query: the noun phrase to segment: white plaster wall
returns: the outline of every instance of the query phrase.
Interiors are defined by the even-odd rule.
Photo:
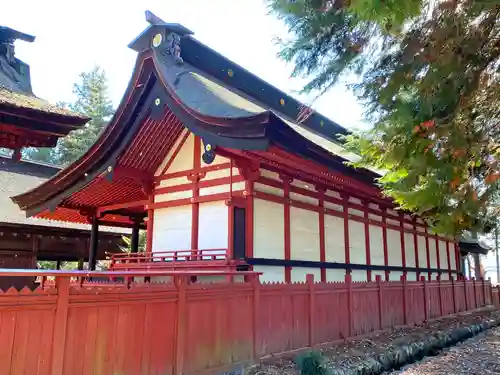
[[[201,203],[199,206],[199,223],[198,244],[198,248],[202,250],[205,249],[228,249],[228,208],[222,200],[217,202],[213,202]]]
[[[430,264],[430,268],[437,268],[437,261],[436,246],[436,242],[434,238],[429,238],[429,252]]]
[[[359,264],[366,264],[366,257],[365,234],[364,223],[356,222],[358,221],[348,220],[349,236],[350,260],[350,263]]]
[[[291,207],[290,212],[290,231],[291,253],[291,259],[296,260],[301,260],[320,261],[319,215],[317,212]]]
[[[186,190],[182,191],[174,192],[163,194],[155,196],[155,201],[156,203],[170,201],[181,199],[190,198],[192,197],[192,190]]]
[[[456,250],[453,242],[449,245],[450,251],[450,268],[453,270],[457,270],[456,259]]]
[[[417,280],[417,276],[416,272],[408,272],[407,275],[407,281],[419,281]]]
[[[154,210],[154,218],[153,235],[152,252],[159,252],[179,250],[187,250],[191,249],[191,235],[192,209],[191,205],[187,206],[181,206],[158,209]]]
[[[363,217],[364,216],[364,212],[363,211],[352,208],[348,208],[349,215],[350,214],[351,214]]]
[[[443,269],[448,269],[449,265],[448,266],[447,251],[447,246],[448,246],[447,242],[440,240],[439,243],[439,251],[440,263],[440,267]]]
[[[416,266],[415,261],[415,252],[414,235],[411,233],[406,233],[404,234],[405,254],[405,258],[407,267],[414,267]]]
[[[387,229],[388,256],[388,265],[393,266],[402,266],[402,260],[401,237],[401,232],[391,229]]]
[[[384,265],[384,257],[383,234],[383,228],[378,226],[372,225],[369,226],[370,242],[370,249],[371,265]]]
[[[328,209],[334,210],[339,212],[343,212],[343,206],[339,204],[329,202],[325,201],[324,203],[324,207]]]
[[[371,272],[371,278],[372,282],[375,282],[376,280],[376,276],[380,276],[382,281],[386,280],[385,279],[385,271],[382,271],[374,270],[372,271]]]
[[[155,176],[159,176],[167,164],[169,160],[170,160],[184,138],[186,134],[189,131],[185,128],[174,144],[174,146],[168,151],[167,155],[162,163],[155,173]]]
[[[389,276],[389,281],[400,281],[403,274],[403,272],[399,271],[390,271]]]
[[[174,159],[167,172],[170,173],[188,170],[193,168],[194,164],[193,158],[194,150],[194,135],[190,134],[183,145],[181,149]]]
[[[296,193],[291,192],[290,195],[290,199],[297,201],[311,204],[317,206],[319,203],[318,199],[314,198],[304,195]]]
[[[278,173],[266,169],[260,168],[260,172],[261,176],[266,177],[271,179],[280,181],[280,178]]]
[[[306,274],[310,274],[314,275],[314,279],[316,283],[321,281],[321,272],[320,268],[295,267],[294,266],[291,270],[291,281],[294,282],[305,282],[306,280]]]
[[[284,196],[284,192],[282,188],[278,188],[269,186],[261,183],[256,182],[255,184],[254,182],[254,190],[282,197]]]
[[[325,225],[325,260],[328,262],[332,262],[345,263],[345,250],[344,227],[344,220],[345,219],[329,215],[325,215],[324,219]],[[342,269],[342,281],[346,272]],[[335,269],[330,271],[336,271]],[[337,277],[336,275],[331,277]],[[330,280],[333,281],[338,281],[336,280]]]
[[[260,275],[260,280],[262,283],[269,282],[285,282],[285,268],[276,266],[254,266],[253,269],[256,272],[262,272],[262,275]]]
[[[422,268],[427,268],[427,264],[426,245],[426,241],[424,236],[418,235],[417,236],[418,251],[419,261],[419,267]]]
[[[327,269],[326,272],[326,281],[329,282],[344,282],[345,280],[345,273],[346,273],[344,269]]]
[[[331,196],[337,198],[341,199],[341,196],[339,192],[331,190],[327,190],[325,193],[325,195]]]
[[[254,258],[263,258],[284,259],[284,205],[259,199],[254,199]]]
[[[367,280],[367,271],[363,270],[352,270],[351,275],[352,277],[352,281],[357,282],[366,282]]]

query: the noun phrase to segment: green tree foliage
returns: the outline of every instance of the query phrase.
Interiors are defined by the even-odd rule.
[[[107,124],[114,112],[113,106],[108,91],[107,79],[105,73],[100,67],[96,66],[91,71],[80,74],[80,80],[73,87],[73,92],[76,97],[76,101],[68,105],[68,108],[91,118],[89,122],[84,128],[75,131],[59,141],[57,152],[58,156],[58,162],[61,164],[67,164],[73,162],[86,152],[98,137]]]
[[[456,234],[465,229],[483,230],[499,212],[500,150],[500,74],[500,6],[497,1],[475,0],[330,0],[269,0],[271,11],[285,22],[290,32],[290,40],[282,41],[281,57],[295,64],[294,75],[310,78],[304,91],[323,91],[336,84],[341,76],[355,73],[360,80],[353,87],[366,106],[366,115],[373,125],[371,130],[354,134],[346,138],[346,147],[360,154],[362,159],[355,166],[372,167],[388,171],[379,181],[385,193],[406,209],[422,215],[438,232]]]
[[[146,248],[146,242],[147,236],[146,238],[147,233],[144,231],[140,231],[139,234],[138,252],[144,252]],[[126,246],[120,246],[120,247],[123,252],[127,252],[129,253],[131,252],[132,240],[131,236],[122,236],[122,239],[125,245]]]
[[[109,95],[106,74],[100,67],[97,66],[88,72],[84,72],[79,75],[79,79],[73,86],[73,93],[76,98],[73,103],[61,102],[57,103],[58,106],[70,109],[91,118],[91,120],[81,129],[72,132],[67,136],[59,140],[57,147],[53,148],[29,148],[23,151],[23,158],[30,160],[62,165],[69,164],[77,159],[86,152],[95,141],[108,122],[114,111]]]

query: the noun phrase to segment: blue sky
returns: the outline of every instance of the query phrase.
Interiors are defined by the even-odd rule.
[[[144,11],[149,9],[166,21],[181,23],[193,31],[196,38],[289,94],[295,95],[304,84],[303,80],[289,78],[292,67],[287,65],[276,57],[278,48],[272,39],[277,36],[286,37],[286,30],[282,23],[268,15],[264,0],[91,0],[83,1],[61,0],[26,0],[22,1],[4,1],[0,15],[0,25],[5,25],[36,36],[35,42],[31,44],[20,41],[16,42],[16,55],[31,66],[32,81],[35,94],[50,101],[70,100],[72,87],[80,72],[91,69],[95,64],[102,66],[108,75],[111,94],[115,105],[119,102],[130,77],[136,56],[127,46],[146,26]],[[340,85],[313,103],[314,108],[344,126],[349,127],[361,125],[362,110],[353,95]],[[300,98],[308,103],[312,98]]]

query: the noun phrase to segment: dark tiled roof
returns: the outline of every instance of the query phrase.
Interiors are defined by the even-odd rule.
[[[42,226],[56,228],[89,230],[91,226],[87,225],[52,221],[34,218],[27,218],[25,212],[19,209],[17,205],[12,202],[11,197],[32,189],[46,181],[61,169],[56,166],[45,164],[25,161],[15,162],[6,157],[0,156],[0,223],[18,224]],[[118,233],[128,233],[129,231],[123,229],[111,228],[103,228],[104,231],[110,231]]]

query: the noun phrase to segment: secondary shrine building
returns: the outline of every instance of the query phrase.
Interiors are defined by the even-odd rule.
[[[147,227],[147,252],[114,258],[115,269],[160,268],[214,268],[251,269],[262,272],[261,280],[287,282],[305,281],[306,274],[314,274],[317,281],[343,281],[347,271],[355,281],[375,280],[377,274],[386,280],[399,280],[404,274],[409,281],[425,276],[431,280],[456,278],[459,271],[459,252],[454,240],[431,234],[421,220],[396,209],[390,200],[382,196],[374,181],[377,173],[345,166],[346,156],[332,135],[345,134],[346,130],[292,98],[196,40],[188,29],[178,24],[168,24],[148,12],[149,27],[129,46],[139,54],[129,86],[113,119],[99,139],[83,157],[40,186],[13,199],[28,215],[53,220],[93,224],[89,258],[93,259],[100,225],[131,227],[134,233],[133,250],[137,248],[138,230]]]

